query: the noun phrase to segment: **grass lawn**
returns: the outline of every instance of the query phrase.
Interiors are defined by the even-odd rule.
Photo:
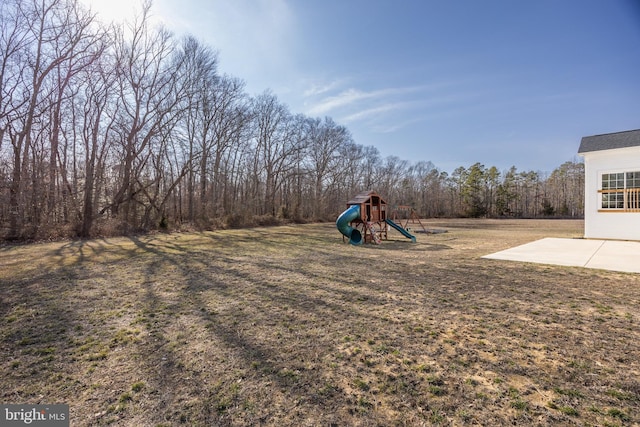
[[[199,233],[183,233],[0,247],[0,401],[4,403],[69,403],[72,426],[327,426],[522,425],[630,426],[640,424],[640,275],[597,270],[480,259],[484,255],[544,237],[579,237],[582,233],[583,221],[503,220],[430,220],[427,227],[447,229],[447,234],[418,235],[416,245],[392,230],[383,244],[354,247],[343,242],[333,223]]]

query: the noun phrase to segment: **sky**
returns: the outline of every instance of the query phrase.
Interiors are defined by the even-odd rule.
[[[377,147],[382,157],[393,156],[412,162],[431,161],[438,169],[449,172],[460,166],[468,167],[477,162],[504,171],[514,166],[520,171],[550,172],[566,161],[580,160],[577,153],[581,137],[640,128],[640,0],[242,0],[153,0],[153,17],[179,36],[191,35],[218,52],[219,72],[243,79],[250,96],[269,90],[295,114],[302,113],[311,117],[329,117],[348,128],[356,144]],[[83,0],[106,20],[121,20],[131,16],[136,5],[130,0]]]

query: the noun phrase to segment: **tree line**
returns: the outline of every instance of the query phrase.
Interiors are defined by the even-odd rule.
[[[75,0],[4,0],[0,5],[0,236],[6,240],[107,235],[186,226],[205,229],[291,221],[333,220],[344,209],[347,199],[368,188],[378,191],[390,205],[412,205],[421,217],[579,216],[583,215],[583,163],[568,161],[546,176],[537,172],[501,171],[478,163],[446,173],[429,162],[411,163],[393,156],[383,158],[375,147],[356,144],[348,129],[329,117],[319,118],[294,113],[269,90],[253,97],[246,93],[242,80],[219,72],[217,53],[210,47],[189,36],[178,38],[163,27],[150,25],[150,3],[144,3],[140,15],[128,23],[106,26]]]

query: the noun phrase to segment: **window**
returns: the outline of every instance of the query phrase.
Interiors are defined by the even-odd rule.
[[[620,192],[616,192],[614,193],[602,193],[602,209],[624,209],[624,193]]]
[[[613,173],[611,174],[602,174],[602,190],[615,189],[624,189],[624,173]]]
[[[626,175],[626,188],[640,188],[640,172],[627,172]]]
[[[601,209],[608,210],[636,211],[640,212],[640,171],[634,172],[602,174],[601,188],[600,192],[602,196]]]

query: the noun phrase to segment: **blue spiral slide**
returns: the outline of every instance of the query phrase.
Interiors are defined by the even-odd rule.
[[[353,245],[361,245],[363,241],[362,235],[360,231],[350,226],[350,222],[359,218],[360,218],[360,209],[359,205],[351,205],[348,209],[343,212],[336,220],[336,225],[339,231],[345,236],[349,239],[349,243]]]

